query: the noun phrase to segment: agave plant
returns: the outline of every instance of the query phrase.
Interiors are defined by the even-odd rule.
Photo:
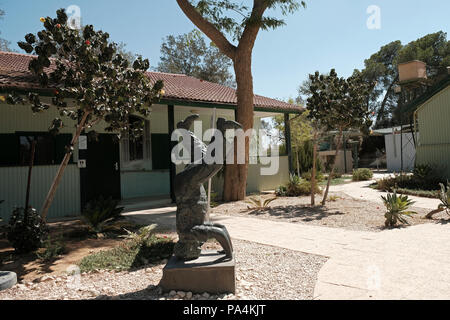
[[[251,197],[245,201],[245,202],[249,204],[249,206],[247,206],[249,210],[254,210],[258,211],[267,210],[270,203],[276,199],[276,197],[272,198],[269,198],[265,199],[260,196],[258,197]]]
[[[441,190],[439,194],[439,198],[441,202],[441,204],[439,204],[438,208],[444,210],[449,214],[450,206],[450,184],[447,180],[447,188],[443,185],[445,184],[440,183]]]
[[[393,194],[388,193],[386,197],[382,196],[381,197],[387,209],[385,216],[386,219],[385,224],[386,227],[390,227],[395,226],[399,222],[406,224],[410,223],[404,218],[409,217],[413,214],[416,214],[416,212],[408,211],[409,208],[414,202],[405,195],[397,196],[397,192],[394,190]]]
[[[102,232],[105,225],[119,217],[124,208],[119,206],[118,208],[119,200],[114,200],[111,198],[104,199],[101,195],[99,198],[91,201],[87,204],[85,209],[82,213],[82,218],[89,226],[94,232],[98,233]]]
[[[441,202],[442,203],[438,205],[438,208],[428,213],[425,217],[427,219],[431,219],[434,215],[443,211],[447,211],[445,212],[450,215],[450,184],[448,180],[447,182],[447,188],[441,183],[439,184],[441,189],[438,195]]]
[[[133,232],[128,230],[124,228],[124,229],[127,233],[128,234],[121,237],[128,239],[132,244],[137,245],[145,245],[154,233],[155,229],[157,228],[157,224],[150,224],[152,225],[145,226],[141,228],[136,232]]]

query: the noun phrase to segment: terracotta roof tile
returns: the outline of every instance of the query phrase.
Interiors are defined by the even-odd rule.
[[[154,72],[146,72],[152,82],[163,79],[165,94],[164,98],[168,100],[178,100],[190,102],[196,102],[216,104],[223,104],[236,105],[237,101],[235,89],[184,75]],[[0,88],[9,89],[19,88],[20,89],[36,89],[40,88],[38,81],[31,73],[28,69],[29,61],[35,56],[17,53],[4,52],[0,52]],[[257,95],[254,98],[255,107],[260,108],[277,111],[277,110],[284,111],[298,112],[302,110],[300,107],[277,100]]]

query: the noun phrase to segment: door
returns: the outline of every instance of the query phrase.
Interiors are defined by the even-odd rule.
[[[87,158],[87,201],[93,200],[101,196],[105,198],[121,199],[120,174],[120,158],[119,143],[114,135],[110,134],[98,134],[98,141],[88,141]]]

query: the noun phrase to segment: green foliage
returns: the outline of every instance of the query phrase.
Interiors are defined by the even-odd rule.
[[[420,165],[416,165],[413,171],[413,175],[418,179],[425,179],[429,178],[432,173],[433,173],[433,169],[430,165],[426,164],[422,164]]]
[[[370,96],[369,102],[370,110],[376,114],[376,128],[383,128],[395,125],[399,123],[396,112],[399,97],[395,92],[395,85],[398,80],[398,64],[404,62],[415,60],[427,62],[428,76],[431,83],[436,83],[441,75],[446,73],[445,67],[450,66],[450,41],[447,41],[447,34],[441,31],[434,33],[430,34],[404,45],[399,41],[392,42],[384,46],[377,52],[364,62],[365,68],[361,71],[356,70],[354,74],[359,74],[368,82],[377,82]]]
[[[252,15],[252,10],[241,2],[229,0],[196,0],[193,4],[201,15],[210,22],[218,29],[230,35],[236,40],[240,39],[244,30],[247,25],[259,25],[261,29],[265,30],[270,29],[274,29],[285,24],[284,20],[272,17]],[[305,1],[287,0],[280,0],[260,1],[255,1],[255,6],[260,10],[261,6],[267,9],[278,9],[285,15],[295,12],[301,6],[306,7]]]
[[[440,209],[444,209],[449,215],[450,205],[450,184],[447,180],[447,189],[444,184],[440,183],[440,187],[441,189],[439,193],[439,198],[441,202],[438,207]]]
[[[287,187],[283,185],[281,185],[277,187],[275,191],[275,194],[280,197],[284,197],[287,196]]]
[[[54,241],[53,241],[49,236],[48,239],[44,241],[43,246],[43,247],[37,250],[36,253],[37,257],[41,260],[45,262],[51,261],[55,259],[57,257],[65,253],[66,249],[65,245],[64,244],[61,239]]]
[[[38,56],[29,63],[29,70],[39,79],[40,85],[44,88],[53,88],[51,101],[53,105],[57,107],[61,117],[67,117],[73,120],[79,120],[85,111],[89,114],[86,128],[100,119],[107,123],[106,131],[126,131],[128,127],[128,114],[139,113],[145,116],[149,116],[151,104],[160,97],[163,84],[159,81],[152,86],[145,73],[149,66],[149,61],[139,56],[131,65],[128,61],[118,50],[118,44],[109,41],[109,34],[102,31],[96,31],[92,25],[87,25],[81,31],[71,29],[67,23],[68,19],[64,9],[59,9],[56,18],[43,18],[44,29],[40,31],[35,35],[30,33],[25,36],[25,40],[18,43],[19,47],[29,53],[33,53]],[[28,98],[34,112],[41,112],[48,109],[49,105],[41,101],[39,93],[30,91]],[[63,121],[57,117],[53,122],[50,130],[56,134],[63,125]],[[15,93],[8,95],[7,102],[13,104],[25,102]],[[75,99],[76,109],[68,105],[67,99]]]
[[[310,90],[311,94],[307,101],[307,108],[309,111],[309,117],[316,121],[329,130],[337,130],[341,131],[351,128],[360,128],[366,130],[371,126],[370,114],[367,104],[367,100],[370,93],[373,88],[374,84],[365,82],[360,76],[352,76],[348,78],[339,78],[335,70],[333,68],[328,75],[322,75],[318,72],[309,76],[310,82]]]
[[[246,207],[250,210],[261,211],[266,210],[269,208],[269,204],[273,201],[276,200],[276,197],[272,198],[267,198],[265,199],[260,196],[258,197],[249,197],[245,202],[248,204],[250,204]]]
[[[139,268],[150,263],[157,263],[164,259],[169,258],[173,253],[174,243],[173,239],[163,236],[158,236],[151,234],[147,239],[139,244],[136,244],[136,242],[130,241],[110,250],[102,251],[88,256],[82,259],[79,264],[81,272],[87,272],[102,269],[119,271]]]
[[[304,179],[302,179],[295,175],[290,175],[290,179],[288,184],[287,185],[286,195],[289,197],[295,197],[299,196],[310,195],[311,193],[311,182]],[[316,183],[316,188],[315,193],[320,194],[322,192],[319,186]]]
[[[127,235],[123,236],[125,238],[129,240],[132,245],[137,245],[139,246],[144,245],[148,245],[157,226],[156,224],[152,224],[141,228],[136,232],[132,232],[126,229]]]
[[[397,196],[397,192],[395,190],[393,194],[388,193],[386,197],[382,196],[381,197],[387,210],[385,217],[386,218],[385,225],[387,227],[391,227],[395,226],[399,222],[406,224],[409,224],[406,218],[411,216],[412,214],[416,214],[416,212],[408,211],[409,208],[414,202],[407,197],[409,196],[403,195]]]
[[[317,183],[321,182],[325,180],[325,177],[321,171],[317,171],[315,177],[315,179]],[[311,181],[312,175],[312,169],[309,170],[301,175],[302,178],[308,181]]]
[[[355,181],[367,181],[372,179],[373,177],[373,171],[367,168],[361,168],[359,169],[353,170],[352,180]]]
[[[159,72],[163,72],[188,75],[207,81],[233,87],[235,86],[233,75],[229,72],[233,62],[225,55],[212,43],[207,45],[201,32],[196,29],[191,32],[177,36],[169,35],[165,40],[161,46],[161,54],[160,61],[157,68]]]
[[[446,73],[446,67],[450,65],[450,41],[447,40],[447,33],[441,31],[429,34],[423,37],[411,42],[402,48],[398,56],[398,63],[407,62],[413,60],[419,60],[426,63],[430,77],[433,77],[440,73]]]
[[[413,175],[405,175],[407,174],[396,175],[378,180],[377,179],[377,183],[376,188],[380,190],[391,192],[395,189],[402,189],[414,191],[430,191],[434,193],[437,190],[440,183],[443,183],[444,179],[438,176],[437,172],[429,166],[417,166],[415,171]],[[426,196],[432,196],[432,194]]]
[[[106,199],[101,196],[98,199],[90,201],[86,206],[84,211],[82,213],[82,218],[89,226],[93,231],[99,233],[105,228],[106,224],[119,217],[124,208],[122,207],[117,207],[120,201],[118,200],[113,200],[111,197]]]
[[[7,237],[17,253],[29,253],[34,251],[42,246],[48,233],[48,229],[44,221],[38,213],[36,209],[30,207],[26,210],[23,208],[18,208],[14,209],[7,228]]]

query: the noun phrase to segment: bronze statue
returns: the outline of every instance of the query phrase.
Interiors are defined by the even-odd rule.
[[[226,151],[223,152],[223,162],[210,164],[205,163],[204,159],[211,144],[207,146],[190,131],[190,127],[195,120],[199,118],[199,115],[192,115],[177,124],[177,128],[187,130],[191,140],[191,153],[195,154],[194,149],[200,155],[200,159],[195,159],[191,156],[191,160],[196,160],[187,165],[184,170],[176,175],[174,190],[177,205],[176,222],[177,232],[179,236],[179,241],[175,244],[174,253],[177,258],[185,261],[197,259],[200,255],[201,251],[201,246],[210,238],[215,238],[221,245],[227,258],[232,258],[233,249],[230,237],[224,225],[217,224],[205,223],[205,218],[208,209],[207,204],[207,196],[204,188],[203,183],[214,176],[223,166],[226,156]],[[217,129],[222,133],[224,150],[226,149],[225,132],[228,129],[237,129],[242,128],[240,124],[234,121],[228,121],[220,117],[217,121]]]

